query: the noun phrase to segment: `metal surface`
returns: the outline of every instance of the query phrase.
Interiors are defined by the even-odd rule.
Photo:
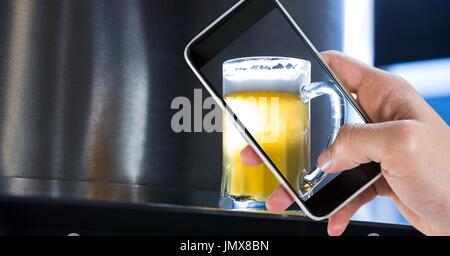
[[[160,205],[175,207],[198,208],[207,208],[211,210],[217,210],[218,196],[218,192],[205,190],[182,189],[163,187],[153,187],[133,184],[94,182],[72,181],[20,178],[0,178],[0,197],[8,196],[20,198],[33,198],[37,199],[41,198],[56,199],[60,201],[69,200],[86,200],[93,201],[126,202],[143,205],[147,204]]]
[[[29,203],[43,201],[52,201],[56,204],[71,202],[86,202],[93,206],[108,203],[113,205],[126,203],[131,207],[140,207],[147,206],[179,209],[177,210],[193,213],[199,212],[215,214],[223,214],[238,217],[262,217],[270,219],[286,219],[294,221],[304,221],[309,219],[304,217],[302,213],[292,211],[281,214],[272,214],[267,212],[257,211],[242,211],[219,209],[218,206],[219,192],[214,190],[173,188],[131,184],[95,182],[50,180],[44,179],[14,178],[2,177],[0,180],[0,208],[4,211],[8,210],[1,207],[1,203],[6,197],[10,200],[23,200]],[[354,219],[359,221],[381,223],[398,224],[402,225],[406,224],[404,220],[396,210],[394,205],[376,200],[373,204],[365,207]]]
[[[188,134],[175,134],[170,127],[170,120],[174,112],[170,110],[170,103],[175,96],[193,97],[193,88],[201,86],[183,61],[183,49],[189,39],[237,1],[216,1],[135,0],[124,1],[114,0],[2,0],[0,4],[0,133],[0,176],[111,183],[138,184],[166,187],[219,190],[221,170],[221,134],[194,133]],[[294,1],[282,1],[303,25],[321,16],[321,24],[311,22],[305,31],[320,49],[340,49],[342,45],[342,1],[316,0]]]
[[[210,190],[160,187],[130,184],[95,182],[48,180],[44,179],[12,178],[2,177],[0,181],[0,223],[4,214],[11,210],[2,206],[2,202],[17,201],[38,208],[41,203],[51,203],[55,205],[87,205],[94,207],[105,205],[115,208],[143,209],[145,211],[175,211],[191,215],[196,213],[229,216],[236,218],[242,217],[249,218],[264,218],[268,221],[284,220],[289,221],[314,222],[299,212],[291,211],[280,214],[275,214],[262,211],[242,211],[219,209],[218,204],[219,192]],[[413,233],[412,228],[404,223],[398,215],[394,214],[392,206],[386,205],[379,207],[375,207],[363,218],[356,218],[355,220],[366,222],[357,225],[375,226],[381,223],[401,224],[395,228],[407,228]],[[58,214],[65,215],[66,207],[61,206]],[[35,216],[35,218],[52,218],[43,216]],[[112,227],[118,223],[110,223]],[[125,214],[122,218],[129,218]],[[164,221],[163,214],[160,220]],[[366,221],[376,222],[371,224]],[[75,227],[77,225],[69,224]]]
[[[8,197],[0,196],[0,235],[66,235],[75,233],[83,236],[90,235],[227,235],[235,237],[237,235],[326,235],[327,222],[318,222],[299,216],[272,214],[258,214],[251,212],[238,212],[200,207],[176,207],[169,205],[151,203],[147,204],[135,204],[127,202],[112,202],[85,200],[56,200],[37,198]],[[374,235],[397,235],[419,235],[420,233],[409,226],[372,223],[352,221],[344,234],[361,236]]]

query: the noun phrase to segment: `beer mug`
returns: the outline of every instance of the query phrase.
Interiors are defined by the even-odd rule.
[[[314,188],[327,176],[316,164],[311,169],[310,150],[310,99],[324,95],[328,95],[331,103],[331,131],[328,138],[327,147],[333,142],[344,120],[345,105],[341,94],[332,81],[323,81],[311,83],[311,62],[302,59],[282,57],[248,57],[229,60],[223,63],[223,94],[228,107],[232,110],[293,188],[297,190],[303,199],[309,198]],[[270,195],[279,184],[276,178],[264,164],[256,166],[246,166],[241,159],[241,151],[248,145],[230,119],[224,115],[223,122],[223,174],[220,203],[221,208],[236,209],[250,209],[265,210],[265,199]]]

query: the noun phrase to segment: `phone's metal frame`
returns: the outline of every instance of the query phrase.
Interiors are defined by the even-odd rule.
[[[286,183],[284,179],[273,164],[266,157],[253,142],[244,130],[246,129],[242,124],[235,121],[233,112],[223,104],[222,100],[214,93],[209,84],[202,76],[191,60],[189,54],[189,50],[194,43],[214,26],[222,20],[234,10],[248,0],[241,0],[233,6],[191,40],[186,47],[184,51],[184,57],[189,66],[218,105],[234,123],[240,133],[247,142],[254,150],[264,163],[288,192],[304,213],[313,220],[322,220],[327,218],[337,212],[345,205],[370,186],[381,177],[381,172],[373,178],[329,213],[323,216],[314,216],[301,201],[300,197],[294,189]],[[370,122],[370,120],[363,110],[358,105],[351,95],[341,84],[341,83],[328,66],[320,54],[281,3],[277,0],[272,0],[288,21],[312,51],[319,62],[334,81],[338,88],[366,123]]]

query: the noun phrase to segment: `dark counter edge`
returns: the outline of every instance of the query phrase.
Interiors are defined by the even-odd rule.
[[[9,235],[66,235],[70,233],[76,233],[82,235],[326,235],[326,221],[316,222],[305,217],[280,215],[266,213],[238,212],[200,207],[186,207],[163,204],[116,202],[89,200],[30,197],[0,196],[0,234]],[[353,221],[344,235],[362,235],[377,234],[382,236],[389,235],[421,235],[410,226]]]

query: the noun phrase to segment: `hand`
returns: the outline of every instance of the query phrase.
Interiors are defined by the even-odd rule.
[[[328,224],[328,234],[339,235],[343,233],[353,214],[363,205],[378,195],[389,196],[409,223],[426,235],[450,235],[450,128],[415,91],[408,82],[399,77],[365,65],[338,52],[331,51],[322,53],[323,58],[342,83],[351,92],[356,94],[358,103],[374,123],[370,124],[347,124],[342,127],[334,143],[319,156],[318,165],[329,173],[351,169],[361,164],[373,161],[380,163],[383,177],[336,213],[330,217]],[[268,209],[275,212],[285,210],[293,201],[285,190],[280,185],[266,201]],[[240,154],[244,163],[254,165],[261,161],[248,145]]]

